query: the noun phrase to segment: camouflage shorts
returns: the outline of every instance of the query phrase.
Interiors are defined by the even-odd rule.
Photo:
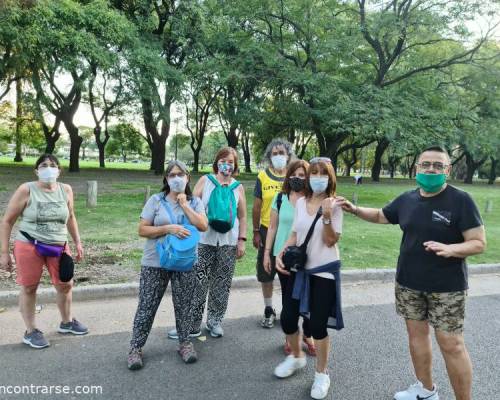
[[[401,286],[396,282],[395,290],[396,306],[397,313],[406,319],[422,321],[426,320],[432,326],[437,330],[443,331],[449,333],[462,333],[464,328],[465,304],[466,303],[467,291],[462,291],[439,293],[424,292],[411,289]]]

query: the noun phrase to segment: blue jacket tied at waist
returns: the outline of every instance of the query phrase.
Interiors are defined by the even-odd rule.
[[[341,306],[341,284],[340,273],[341,264],[340,260],[310,269],[303,269],[296,272],[294,285],[292,294],[292,298],[300,301],[299,311],[304,317],[309,318],[310,312],[309,304],[310,298],[310,278],[313,274],[325,272],[330,273],[334,276],[336,289],[336,300],[334,305],[331,310],[327,327],[339,330],[344,328]]]

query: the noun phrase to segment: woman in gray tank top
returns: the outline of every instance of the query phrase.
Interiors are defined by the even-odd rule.
[[[57,332],[81,335],[88,333],[88,329],[81,323],[73,318],[71,310],[73,281],[63,282],[59,279],[59,265],[60,257],[46,257],[38,253],[32,240],[47,244],[64,247],[66,253],[70,253],[67,243],[67,233],[71,235],[76,248],[76,261],[82,260],[83,250],[73,206],[73,192],[69,185],[56,182],[60,172],[60,164],[57,158],[50,154],[44,154],[36,161],[35,172],[39,181],[25,183],[19,186],[10,200],[4,215],[0,229],[1,252],[0,267],[8,271],[12,271],[12,261],[9,251],[9,242],[14,224],[21,217],[14,243],[14,255],[16,262],[16,281],[21,287],[19,298],[20,310],[26,326],[23,343],[38,349],[48,347],[49,343],[35,325],[35,313],[36,293],[44,267],[48,269],[53,284],[57,292],[57,303],[62,319]]]

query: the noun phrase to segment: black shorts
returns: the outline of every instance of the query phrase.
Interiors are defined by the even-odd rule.
[[[257,256],[256,269],[257,280],[262,283],[266,283],[271,282],[274,280],[276,274],[275,263],[271,261],[271,274],[267,273],[267,272],[264,268],[263,262],[264,258],[264,253],[266,241],[267,233],[267,228],[261,225],[259,229],[260,230],[261,244],[259,247]]]

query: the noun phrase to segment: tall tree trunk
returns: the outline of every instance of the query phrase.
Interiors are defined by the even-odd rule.
[[[74,125],[72,121],[72,117],[69,119],[63,118],[63,122],[69,134],[70,138],[70,153],[69,172],[80,172],[79,165],[79,158],[81,145],[83,141],[83,138],[79,136],[78,132],[78,128]]]
[[[489,175],[488,184],[492,185],[493,183],[494,185],[497,175],[497,173],[496,172],[499,161],[499,159],[494,159],[494,157],[490,156],[491,163]]]
[[[231,125],[228,132],[227,133],[227,140],[228,146],[233,148],[236,150],[238,146],[238,141],[237,126],[235,126]]]
[[[373,182],[380,182],[380,174],[382,167],[382,157],[390,143],[385,137],[378,141],[375,151],[374,163],[372,169],[371,177]]]
[[[22,153],[22,125],[23,121],[22,86],[22,81],[19,76],[16,81],[16,118],[15,141],[15,155],[14,162],[23,162]]]
[[[196,148],[192,149],[193,153],[193,164],[192,171],[196,173],[200,172],[199,171],[199,164],[201,147],[194,147]]]
[[[242,136],[242,148],[244,157],[245,171],[247,173],[251,173],[251,157],[249,143],[249,134],[243,131]]]
[[[469,152],[465,152],[465,159],[467,168],[466,173],[464,180],[465,185],[466,184],[472,184],[473,182],[473,177],[478,168],[486,161],[486,157],[478,161],[475,161],[472,154]]]

